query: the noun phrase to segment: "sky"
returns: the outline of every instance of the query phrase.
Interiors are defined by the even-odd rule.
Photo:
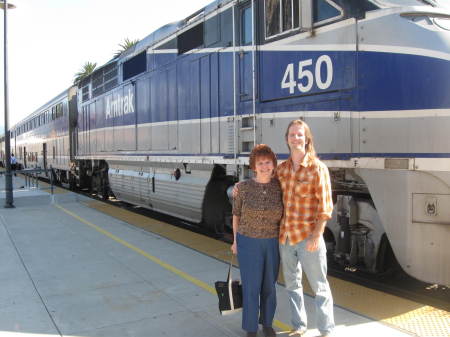
[[[142,39],[163,25],[183,19],[212,2],[212,0],[128,0],[124,1],[112,0],[7,0],[17,7],[8,11],[7,24],[8,58],[9,126],[12,126],[66,89],[72,84],[75,75],[87,61],[94,62],[99,66],[109,61],[125,39]],[[3,12],[0,8],[0,45],[0,134],[4,134],[4,58],[3,45],[4,23]]]

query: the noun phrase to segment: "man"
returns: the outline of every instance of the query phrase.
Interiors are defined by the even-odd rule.
[[[317,158],[314,147],[312,134],[307,124],[301,120],[294,120],[289,124],[285,136],[290,152],[290,158],[277,167],[277,175],[281,185],[283,194],[284,214],[280,226],[279,246],[285,282],[291,309],[293,330],[289,336],[300,336],[307,331],[307,320],[303,296],[302,279],[302,270],[304,270],[315,296],[315,301],[317,317],[317,326],[322,336],[330,336],[334,328],[333,299],[327,279],[327,270],[326,247],[322,236],[326,223],[331,217],[333,206],[329,173],[327,167]]]
[[[17,161],[13,153],[11,155],[10,162],[11,166],[11,170],[14,172],[14,176],[16,176],[16,172],[15,172],[17,168]]]

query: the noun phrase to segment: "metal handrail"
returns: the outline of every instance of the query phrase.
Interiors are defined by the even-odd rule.
[[[53,195],[54,189],[52,169],[50,165],[50,169],[44,169],[39,167],[33,168],[28,168],[19,170],[15,170],[15,173],[20,173],[24,175],[25,179],[25,186],[38,188],[39,186],[39,176],[41,173],[45,173],[48,177],[48,170],[50,174],[49,174],[51,194]]]

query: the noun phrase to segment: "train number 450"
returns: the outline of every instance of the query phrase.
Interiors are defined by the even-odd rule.
[[[298,76],[296,81],[294,73],[295,75],[294,62],[287,65],[281,84],[281,89],[289,89],[289,94],[294,94],[296,88],[302,93],[306,93],[310,91],[315,83],[319,89],[324,90],[331,86],[333,79],[333,66],[331,58],[327,55],[322,55],[316,60],[314,73],[308,68],[313,66],[313,59],[308,59],[298,62]],[[326,72],[325,80],[322,76],[322,64],[326,67]]]

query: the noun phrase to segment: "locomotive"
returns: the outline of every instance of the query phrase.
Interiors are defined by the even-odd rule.
[[[228,226],[231,208],[229,198],[233,183],[251,176],[247,157],[255,144],[269,144],[282,161],[290,156],[283,135],[291,119],[305,119],[314,133],[317,153],[330,169],[335,208],[324,234],[330,257],[341,265],[381,274],[398,263],[408,274],[425,282],[449,285],[450,278],[450,171],[450,9],[440,0],[217,0],[182,20],[162,27],[139,42],[131,49],[95,70],[92,74],[54,98],[11,129],[11,150],[24,167],[42,167],[58,181],[74,188],[87,188],[105,197],[113,194],[120,200],[198,223],[219,234]]]

